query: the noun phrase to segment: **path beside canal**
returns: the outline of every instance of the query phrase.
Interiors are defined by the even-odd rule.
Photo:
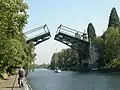
[[[25,87],[21,88],[19,88],[18,81],[18,75],[14,75],[12,76],[11,76],[7,79],[9,80],[1,80],[0,83],[0,90],[26,90]]]

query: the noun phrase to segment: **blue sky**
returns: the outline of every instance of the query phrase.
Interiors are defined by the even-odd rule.
[[[37,46],[36,47],[35,51],[37,54],[35,63],[39,64],[43,63],[47,63],[50,62],[52,54],[56,51],[56,47],[58,51],[59,51],[64,48],[68,48],[67,46],[59,42],[54,40],[54,38],[56,31],[57,27],[61,24],[72,28],[78,30],[82,32],[87,29],[87,25],[91,22],[94,25],[96,32],[97,35],[101,35],[106,29],[108,24],[109,15],[112,8],[113,7],[115,7],[117,10],[119,16],[120,14],[120,0],[29,0],[27,1],[26,1],[29,7],[28,12],[29,16],[28,20],[28,24],[26,25],[25,30],[29,30],[42,25],[47,24],[51,32],[52,37],[48,40],[44,42],[43,42]]]

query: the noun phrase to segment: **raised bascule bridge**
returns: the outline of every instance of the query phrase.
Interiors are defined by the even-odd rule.
[[[77,69],[86,70],[90,69],[89,68],[89,46],[88,37],[86,33],[85,32],[83,33],[79,31],[65,26],[61,25],[57,28],[57,31],[54,39],[70,47],[76,51],[77,51],[79,57]]]
[[[57,31],[54,39],[70,47],[76,51],[78,53],[79,59],[77,63],[78,63],[76,67],[77,67],[78,71],[80,69],[86,70],[87,69],[88,71],[89,65],[89,46],[88,37],[86,33],[84,31],[84,33],[74,29],[61,25],[57,28]],[[23,33],[27,36],[26,41],[27,44],[31,42],[35,42],[34,43],[35,46],[47,40],[51,37],[50,32],[46,24],[44,25],[39,27],[28,31]]]
[[[34,43],[35,46],[41,43],[42,42],[47,40],[51,37],[50,32],[47,25],[45,23],[45,25],[38,27],[28,31],[24,32],[25,36],[27,36],[26,41],[27,44],[31,42],[35,42]]]

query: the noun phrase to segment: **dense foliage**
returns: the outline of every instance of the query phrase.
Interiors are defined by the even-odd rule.
[[[111,27],[107,29],[107,33],[105,34],[104,45],[104,56],[105,62],[107,67],[118,67],[119,66],[120,68],[119,64],[120,60],[120,28],[117,28]],[[115,65],[116,60],[117,62]]]
[[[34,64],[34,67],[35,69],[40,68],[49,68],[50,64],[49,66],[49,62],[48,64],[44,63],[43,63],[39,65],[38,64]]]
[[[27,4],[22,1],[24,0],[0,0],[0,32],[0,64],[1,72],[7,72],[12,73],[12,72],[16,67],[23,66],[26,68],[30,67],[30,66],[34,61],[35,56],[34,51],[34,45],[31,43],[26,45],[25,36],[23,32],[23,30],[26,23],[27,25],[27,20],[28,16],[26,12],[26,11],[28,8]]]
[[[119,17],[118,17],[116,9],[113,7],[110,14],[108,26],[107,30],[105,31],[101,37],[100,36],[97,42],[101,45],[103,50],[102,55],[105,65],[105,67],[114,68],[112,67],[116,68],[114,67],[120,67],[120,60],[119,56],[120,58],[120,52],[119,54],[120,50],[120,26],[119,28],[120,24]]]
[[[50,66],[52,70],[53,68],[54,70],[55,66],[61,68],[63,70],[75,70],[76,66],[78,61],[77,62],[78,58],[78,55],[74,50],[70,49],[64,49],[60,51],[61,52],[55,53],[53,54]]]

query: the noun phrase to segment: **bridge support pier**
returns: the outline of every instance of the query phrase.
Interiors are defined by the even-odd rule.
[[[89,62],[89,55],[87,54],[90,52],[85,53],[85,55],[77,54],[79,55],[78,66],[77,65],[78,69],[77,70],[81,72],[86,72],[90,71]]]
[[[91,70],[89,68],[89,64],[88,59],[86,60],[82,60],[81,65],[81,67],[80,71],[86,71],[84,72]]]

